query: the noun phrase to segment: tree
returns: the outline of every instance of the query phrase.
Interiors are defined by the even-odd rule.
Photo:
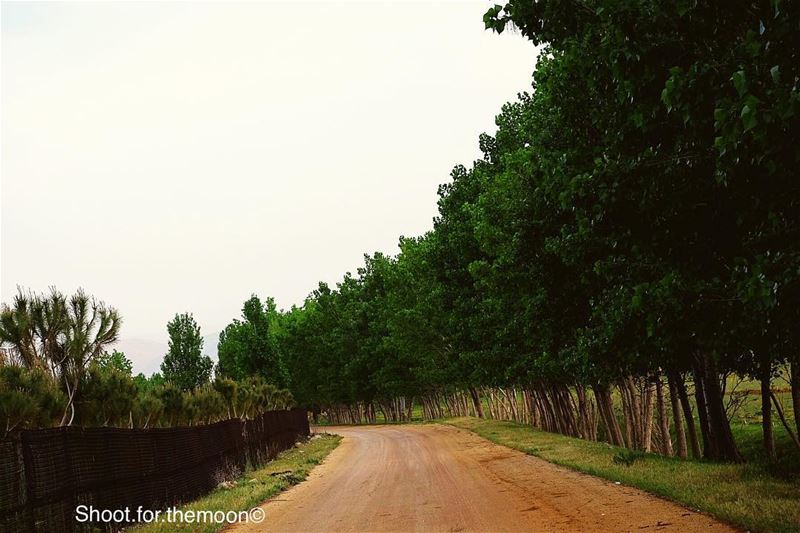
[[[439,213],[432,232],[416,241],[403,240],[399,256],[369,255],[355,277],[348,273],[334,289],[324,284],[288,315],[281,343],[299,398],[341,421],[369,419],[370,408],[414,395],[423,400],[425,416],[440,416],[442,404],[454,408],[468,390],[476,414],[519,413],[517,386],[522,389],[530,422],[546,429],[641,449],[672,453],[663,378],[667,376],[680,456],[701,454],[692,408],[697,413],[705,458],[741,462],[725,408],[724,377],[732,372],[760,379],[765,450],[774,456],[771,400],[787,430],[784,413],[770,389],[776,370],[789,361],[794,406],[800,411],[800,364],[796,323],[800,317],[800,197],[796,169],[800,159],[800,122],[798,5],[779,2],[740,5],[738,11],[718,3],[514,0],[490,8],[483,22],[498,33],[511,24],[543,50],[537,61],[532,92],[502,107],[494,136],[480,136],[481,158],[470,167],[457,166],[439,192]],[[687,379],[693,382],[694,406],[689,398]],[[613,400],[615,387],[622,401],[621,411]]]
[[[143,391],[151,391],[161,386],[165,383],[164,377],[161,373],[155,372],[149,377],[145,376],[142,372],[133,377],[134,382],[136,385],[138,390]]]
[[[39,368],[27,368],[19,366],[0,365],[0,421],[3,439],[12,431],[25,428],[47,427],[57,420],[62,412],[65,399],[53,380],[46,372]]]
[[[235,319],[221,332],[218,346],[219,366],[220,373],[225,376],[240,380],[249,376],[258,375],[278,387],[288,386],[288,374],[280,352],[276,338],[278,315],[273,298],[268,298],[263,304],[257,296],[253,295],[244,304],[242,310],[242,319]]]
[[[104,364],[100,361],[95,361],[90,366],[86,374],[79,394],[76,401],[78,408],[77,419],[82,426],[133,426],[132,420],[134,407],[138,394],[138,389],[129,372],[111,364]]]
[[[28,368],[47,369],[54,379],[58,381],[66,396],[66,403],[61,420],[61,425],[71,425],[75,416],[75,399],[88,366],[105,352],[106,347],[117,341],[122,320],[117,310],[89,296],[81,288],[72,296],[66,297],[54,288],[47,294],[38,294],[20,289],[12,307],[4,304],[0,312],[0,342],[10,345],[20,364]]]
[[[167,324],[167,328],[169,336],[169,349],[161,365],[161,369],[164,379],[184,391],[192,390],[210,382],[213,363],[210,357],[202,355],[203,341],[199,327],[190,313],[175,314],[174,319]]]
[[[133,364],[126,356],[124,353],[114,349],[112,352],[105,352],[97,361],[98,365],[102,367],[113,368],[125,375],[131,376]]]

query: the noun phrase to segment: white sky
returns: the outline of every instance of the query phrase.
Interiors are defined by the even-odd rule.
[[[418,235],[431,228],[436,209],[436,189],[456,163],[468,164],[479,155],[478,134],[495,131],[494,118],[503,103],[529,88],[537,50],[519,34],[495,35],[483,29],[482,15],[494,2],[424,3],[57,3],[2,3],[2,226],[0,230],[0,287],[3,301],[10,301],[18,285],[44,291],[51,284],[68,293],[80,287],[118,308],[124,318],[121,345],[138,371],[155,371],[166,348],[166,323],[176,312],[193,311],[205,335],[216,337],[251,293],[274,296],[280,308],[300,304],[321,279],[333,283],[360,264],[364,252],[396,253],[399,235]]]

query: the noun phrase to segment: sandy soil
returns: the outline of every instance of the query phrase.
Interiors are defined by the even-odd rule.
[[[691,533],[698,532],[732,532],[736,530],[709,517],[637,490],[571,471],[507,448],[493,444],[467,431],[439,425],[325,428],[329,432],[344,435],[343,441],[305,481],[264,504],[266,517],[262,524],[243,524],[230,530],[237,533],[254,532],[641,532],[661,531]]]

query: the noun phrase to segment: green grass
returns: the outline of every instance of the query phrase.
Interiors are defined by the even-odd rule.
[[[339,444],[341,437],[334,435],[323,434],[296,447],[283,452],[274,460],[266,464],[262,468],[247,472],[232,484],[231,488],[219,488],[207,495],[178,508],[182,510],[209,511],[245,511],[257,506],[264,501],[306,478],[309,472],[317,465]],[[136,533],[169,533],[175,531],[213,533],[222,529],[228,524],[178,523],[155,522],[130,529]]]
[[[755,532],[800,532],[800,482],[795,475],[780,475],[781,466],[756,460],[744,465],[721,464],[702,461],[681,460],[652,454],[637,453],[605,444],[545,432],[526,426],[509,422],[471,418],[454,418],[444,422],[471,431],[493,442],[519,450],[559,465],[651,492]],[[750,445],[752,428],[746,427],[737,434],[737,439],[743,439]]]

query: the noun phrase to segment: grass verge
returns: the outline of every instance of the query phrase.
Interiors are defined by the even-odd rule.
[[[183,511],[245,511],[257,506],[262,502],[288,488],[304,480],[312,469],[317,465],[339,444],[341,437],[336,435],[322,434],[298,446],[283,452],[261,468],[247,472],[227,488],[219,488],[205,496],[179,507]],[[134,527],[129,530],[136,533],[169,533],[175,531],[199,533],[214,533],[229,525],[210,523],[178,523],[154,522],[149,524]]]
[[[471,431],[491,441],[541,458],[549,462],[644,490],[710,514],[730,523],[754,532],[768,532],[785,533],[800,531],[800,481],[780,478],[765,465],[758,463],[739,465],[683,460],[651,454],[638,453],[605,444],[545,432],[517,423],[471,418],[455,418],[444,422]]]

